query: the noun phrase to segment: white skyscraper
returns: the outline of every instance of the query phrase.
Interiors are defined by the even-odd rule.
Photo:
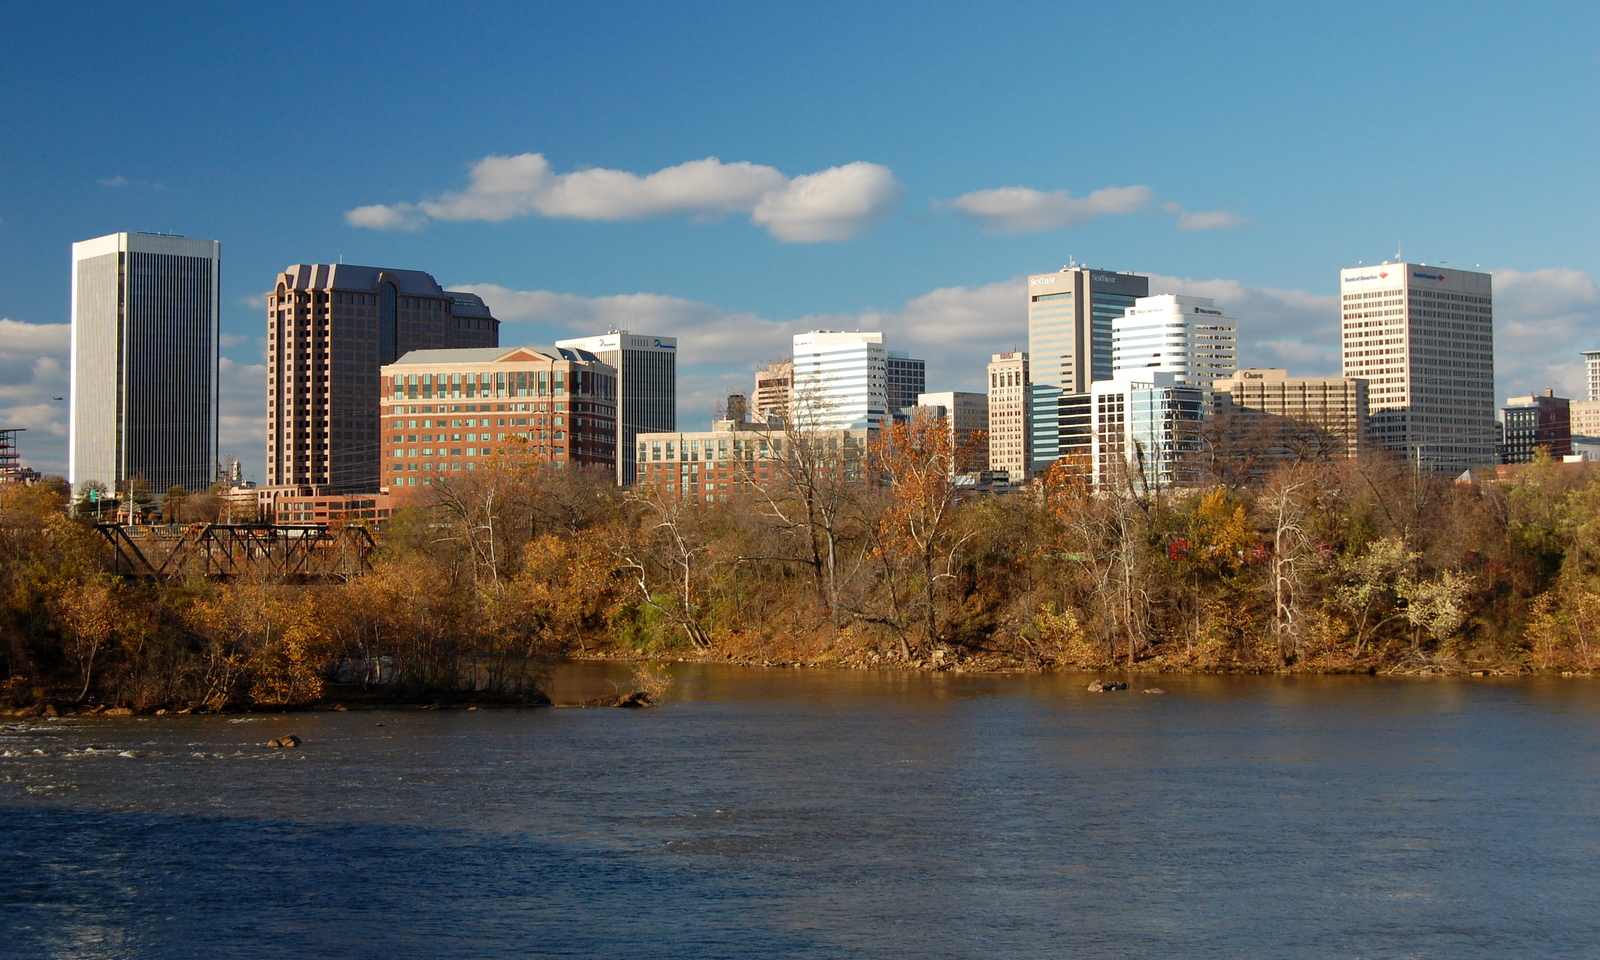
[[[793,420],[805,429],[877,429],[889,418],[887,369],[889,355],[881,332],[850,332],[813,331],[793,336]]]
[[[1492,287],[1490,274],[1407,263],[1385,264],[1341,270],[1341,295],[1343,375],[1369,381],[1370,441],[1412,461],[1425,469],[1450,475],[1496,462]]]
[[[1586,400],[1591,401],[1600,401],[1600,350],[1587,350],[1582,352],[1586,363],[1586,375],[1587,393]]]
[[[72,244],[72,306],[70,479],[75,489],[96,481],[115,491],[137,476],[142,476],[155,496],[174,486],[201,490],[214,481],[218,465],[218,334],[220,242],[156,234],[120,233]]]
[[[1124,316],[1112,320],[1112,347],[1115,375],[1137,380],[1153,371],[1173,373],[1178,384],[1201,388],[1209,399],[1213,382],[1233,375],[1237,368],[1237,321],[1224,315],[1211,298],[1171,295],[1139,298]]]

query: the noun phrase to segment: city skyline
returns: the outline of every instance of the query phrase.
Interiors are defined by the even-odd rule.
[[[24,427],[23,457],[50,473],[66,467],[66,361],[69,243],[121,229],[216,237],[231,251],[222,282],[221,452],[264,481],[264,297],[285,262],[378,263],[433,272],[446,287],[477,292],[506,325],[502,343],[547,343],[626,327],[679,339],[679,420],[692,427],[804,329],[877,329],[927,364],[930,390],[979,390],[989,355],[1026,348],[1025,276],[1075,261],[1151,277],[1151,292],[1211,297],[1240,321],[1240,366],[1283,366],[1302,376],[1339,372],[1337,268],[1397,257],[1494,273],[1497,398],[1545,390],[1583,396],[1581,349],[1600,348],[1600,257],[1588,229],[1597,193],[1585,169],[1596,132],[1571,120],[1552,90],[1593,88],[1597,69],[1579,42],[1600,14],[1582,5],[1527,12],[1451,7],[1398,23],[1377,5],[1331,10],[1267,9],[1225,19],[1166,3],[1120,10],[1148,56],[1140,71],[1116,70],[1122,50],[1092,49],[1070,62],[1015,65],[1013,37],[1070,28],[1085,12],[1026,6],[982,15],[969,11],[723,9],[673,17],[647,10],[553,10],[536,27],[514,8],[455,11],[447,32],[421,7],[397,16],[354,7],[318,15],[323,27],[295,63],[258,55],[285,12],[106,11],[77,19],[24,8],[4,14],[14,53],[0,68],[13,97],[0,183],[0,425]],[[332,96],[370,105],[331,128],[337,149],[304,149],[314,104]],[[424,45],[482,68],[436,77],[378,53]],[[1490,44],[1500,68],[1484,71],[1448,51]],[[1088,128],[1097,131],[1095,151],[1067,149]],[[434,118],[448,119],[449,136],[424,135]]]

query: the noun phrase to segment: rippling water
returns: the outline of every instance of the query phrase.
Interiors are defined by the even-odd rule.
[[[1084,676],[965,676],[684,666],[660,710],[575,709],[13,721],[0,735],[0,955],[67,958],[314,957],[1547,957],[1600,955],[1600,691],[1591,681],[1388,681],[1365,678],[1160,678],[1168,696],[1086,693]],[[557,676],[557,699],[608,692],[626,669],[577,664]],[[299,751],[265,750],[265,740],[292,731],[306,740]]]

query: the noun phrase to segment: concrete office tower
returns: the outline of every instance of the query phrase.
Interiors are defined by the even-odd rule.
[[[1113,363],[1116,376],[1136,379],[1152,371],[1173,372],[1178,384],[1200,387],[1209,399],[1214,381],[1231,376],[1237,368],[1237,321],[1224,315],[1211,298],[1169,295],[1139,298],[1126,314],[1113,320]]]
[[[1205,400],[1200,388],[1179,384],[1174,374],[1157,371],[1134,379],[1121,377],[1095,383],[1090,390],[1092,466],[1095,484],[1103,489],[1123,492],[1142,491],[1189,481],[1191,472],[1185,461],[1198,452]]]
[[[1600,350],[1582,351],[1586,363],[1587,401],[1600,401]]]
[[[1370,441],[1431,471],[1454,475],[1471,468],[1492,465],[1496,459],[1491,275],[1404,262],[1342,269],[1341,274],[1343,375],[1369,381]]]
[[[1149,295],[1148,277],[1073,266],[1051,274],[1031,275],[1028,280],[1028,310],[1029,346],[1033,382],[1058,388],[1064,393],[1087,393],[1092,382],[1113,377],[1113,322],[1139,299]]]
[[[555,345],[589,351],[616,370],[619,384],[617,418],[619,425],[615,457],[618,485],[632,487],[636,478],[636,465],[632,452],[639,433],[676,431],[676,338],[641,335],[622,330],[596,336],[559,340]]]
[[[951,435],[952,447],[958,459],[958,472],[972,474],[986,469],[988,458],[987,434],[989,419],[989,401],[986,393],[947,391],[934,393],[922,393],[917,398],[916,407],[944,421]]]
[[[152,495],[160,496],[173,486],[203,490],[215,480],[218,466],[218,337],[220,242],[146,233],[118,233],[73,244],[69,474],[74,490],[96,481],[110,490],[124,490],[129,479],[142,475]]]
[[[890,416],[887,377],[889,355],[881,332],[854,332],[810,331],[793,337],[794,382],[792,412],[794,422],[803,429],[879,429]]]
[[[1263,469],[1269,462],[1309,455],[1355,457],[1364,448],[1368,416],[1368,384],[1362,379],[1325,377],[1290,377],[1283,368],[1248,368],[1213,383],[1214,409],[1225,430],[1222,440],[1230,447],[1244,446],[1250,456],[1259,451]]]
[[[1025,351],[994,354],[988,367],[989,381],[988,401],[989,419],[989,470],[1005,472],[1012,481],[1025,480],[1031,457],[1030,379],[1029,356]]]
[[[1559,460],[1573,453],[1570,407],[1570,399],[1553,396],[1553,390],[1546,389],[1543,394],[1509,398],[1502,410],[1503,438],[1502,463],[1513,464],[1531,462],[1537,448],[1542,447],[1555,459]]]
[[[786,421],[789,415],[793,382],[793,360],[781,360],[763,367],[756,373],[756,387],[754,395],[754,419],[762,422],[774,417]]]
[[[341,264],[295,264],[282,271],[267,298],[268,410],[267,485],[309,492],[373,492],[380,486],[379,369],[412,350],[493,347],[499,343],[499,323],[478,295],[445,290],[426,272]]]
[[[558,467],[590,465],[613,469],[616,450],[616,370],[591,352],[575,348],[527,346],[413,351],[381,369],[383,484],[393,494],[490,467],[499,450],[515,444],[523,458],[550,463]]]
[[[916,405],[918,396],[926,389],[925,361],[911,358],[905,352],[888,351],[885,368],[886,378],[886,394],[888,409],[891,414]]]

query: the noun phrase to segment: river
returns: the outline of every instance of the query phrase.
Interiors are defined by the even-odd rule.
[[[0,955],[35,958],[475,958],[1545,957],[1600,956],[1600,690],[1595,680],[1399,680],[1345,677],[1136,677],[1131,692],[1088,694],[1086,675],[971,675],[679,665],[660,708],[410,711],[9,721],[0,735]],[[552,677],[558,701],[627,688],[627,666],[574,663]],[[289,732],[305,739],[299,750],[267,750],[264,741]]]

